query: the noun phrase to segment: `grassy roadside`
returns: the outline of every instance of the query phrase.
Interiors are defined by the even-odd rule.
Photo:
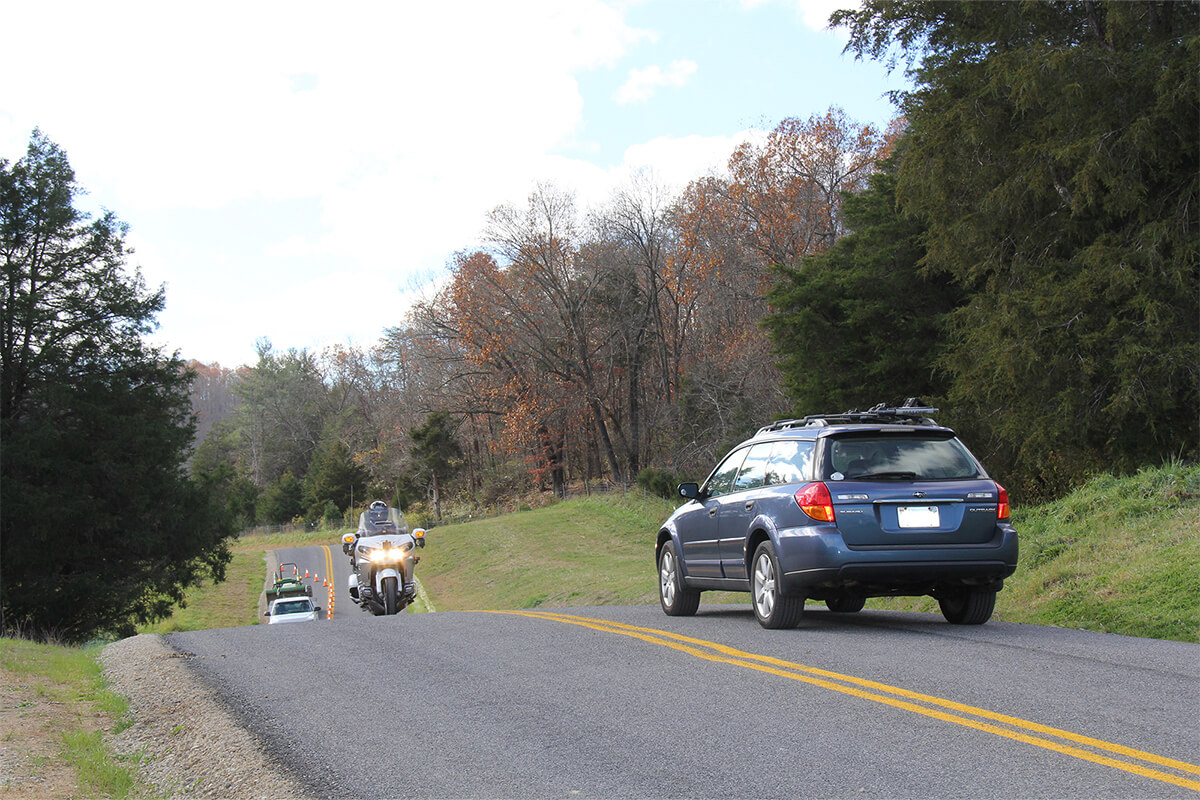
[[[0,715],[0,796],[8,800],[44,800],[48,798],[156,798],[155,790],[139,777],[137,760],[112,754],[104,738],[126,727],[127,701],[105,690],[99,657],[103,644],[73,647],[0,637],[0,706],[6,713]],[[188,592],[187,604],[167,619],[141,629],[146,634],[258,624],[256,603],[265,578],[265,552],[275,548],[327,543],[336,534],[326,531],[309,534],[248,537],[232,542],[233,560],[227,569],[227,580],[220,584],[206,583]]]
[[[1021,552],[1018,570],[997,598],[996,619],[1135,636],[1200,642],[1200,500],[1200,466],[1172,466],[1143,470],[1131,477],[1099,476],[1063,499],[1041,506],[1014,509],[1013,522],[1020,534]],[[936,612],[937,603],[927,597],[869,601],[868,606]]]
[[[4,756],[0,784],[0,796],[12,800],[77,797],[138,798],[153,797],[152,791],[138,778],[138,761],[112,755],[105,744],[104,735],[122,730],[128,706],[124,699],[105,690],[98,658],[101,646],[69,647],[0,637],[0,695],[5,713],[0,715],[0,737]]]
[[[998,598],[996,619],[1200,643],[1200,467],[1172,465],[1124,478],[1101,476],[1064,499],[1048,505],[1015,509],[1013,518],[1021,536],[1021,565]],[[633,494],[564,501],[554,506],[430,530],[418,574],[437,611],[657,603],[652,533],[673,507],[668,501]],[[137,779],[136,764],[110,756],[103,746],[103,732],[118,729],[125,711],[122,701],[104,692],[97,647],[71,648],[0,639],[0,695],[9,714],[0,715],[0,738],[8,752],[0,795],[6,798],[149,796]],[[303,534],[250,536],[232,542],[233,557],[224,584],[202,586],[189,593],[187,607],[142,632],[157,633],[258,624],[256,604],[265,574],[264,553],[277,548],[324,544],[339,538],[336,530]],[[871,599],[867,607],[936,611],[936,603],[925,598]],[[704,594],[704,602],[749,602],[745,594]]]

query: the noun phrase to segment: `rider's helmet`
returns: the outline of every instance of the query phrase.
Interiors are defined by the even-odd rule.
[[[360,515],[359,530],[360,534],[376,534],[386,532],[393,532],[397,530],[396,522],[393,518],[393,510],[383,501],[377,500],[371,502],[366,510]]]

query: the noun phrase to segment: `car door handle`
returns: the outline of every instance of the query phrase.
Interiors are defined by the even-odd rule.
[[[708,513],[710,517],[715,517],[717,513],[717,508],[714,506],[708,510]]]
[[[752,509],[754,505],[754,501],[747,501],[745,504],[745,510],[749,511],[752,510]]]

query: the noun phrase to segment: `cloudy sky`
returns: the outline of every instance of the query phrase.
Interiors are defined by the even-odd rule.
[[[487,212],[501,203],[521,203],[538,182],[574,191],[582,208],[601,204],[637,170],[650,168],[658,181],[672,187],[722,167],[736,145],[788,117],[806,118],[838,105],[855,121],[884,127],[894,113],[884,93],[905,86],[903,75],[841,53],[846,34],[825,27],[839,0],[449,0],[346,2],[73,2],[0,0],[0,27],[8,31],[0,60],[0,158],[21,158],[35,126],[66,150],[90,208],[108,208],[129,225],[134,259],[150,286],[166,285],[167,306],[153,341],[190,359],[230,366],[255,363],[255,341],[264,336],[278,349],[375,344],[385,328],[401,323],[410,298],[444,273],[452,253],[478,245]]]

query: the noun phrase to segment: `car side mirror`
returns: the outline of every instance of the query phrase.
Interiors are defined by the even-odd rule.
[[[700,489],[698,484],[693,482],[686,482],[678,485],[678,492],[680,496],[690,499],[696,499],[700,497]]]

